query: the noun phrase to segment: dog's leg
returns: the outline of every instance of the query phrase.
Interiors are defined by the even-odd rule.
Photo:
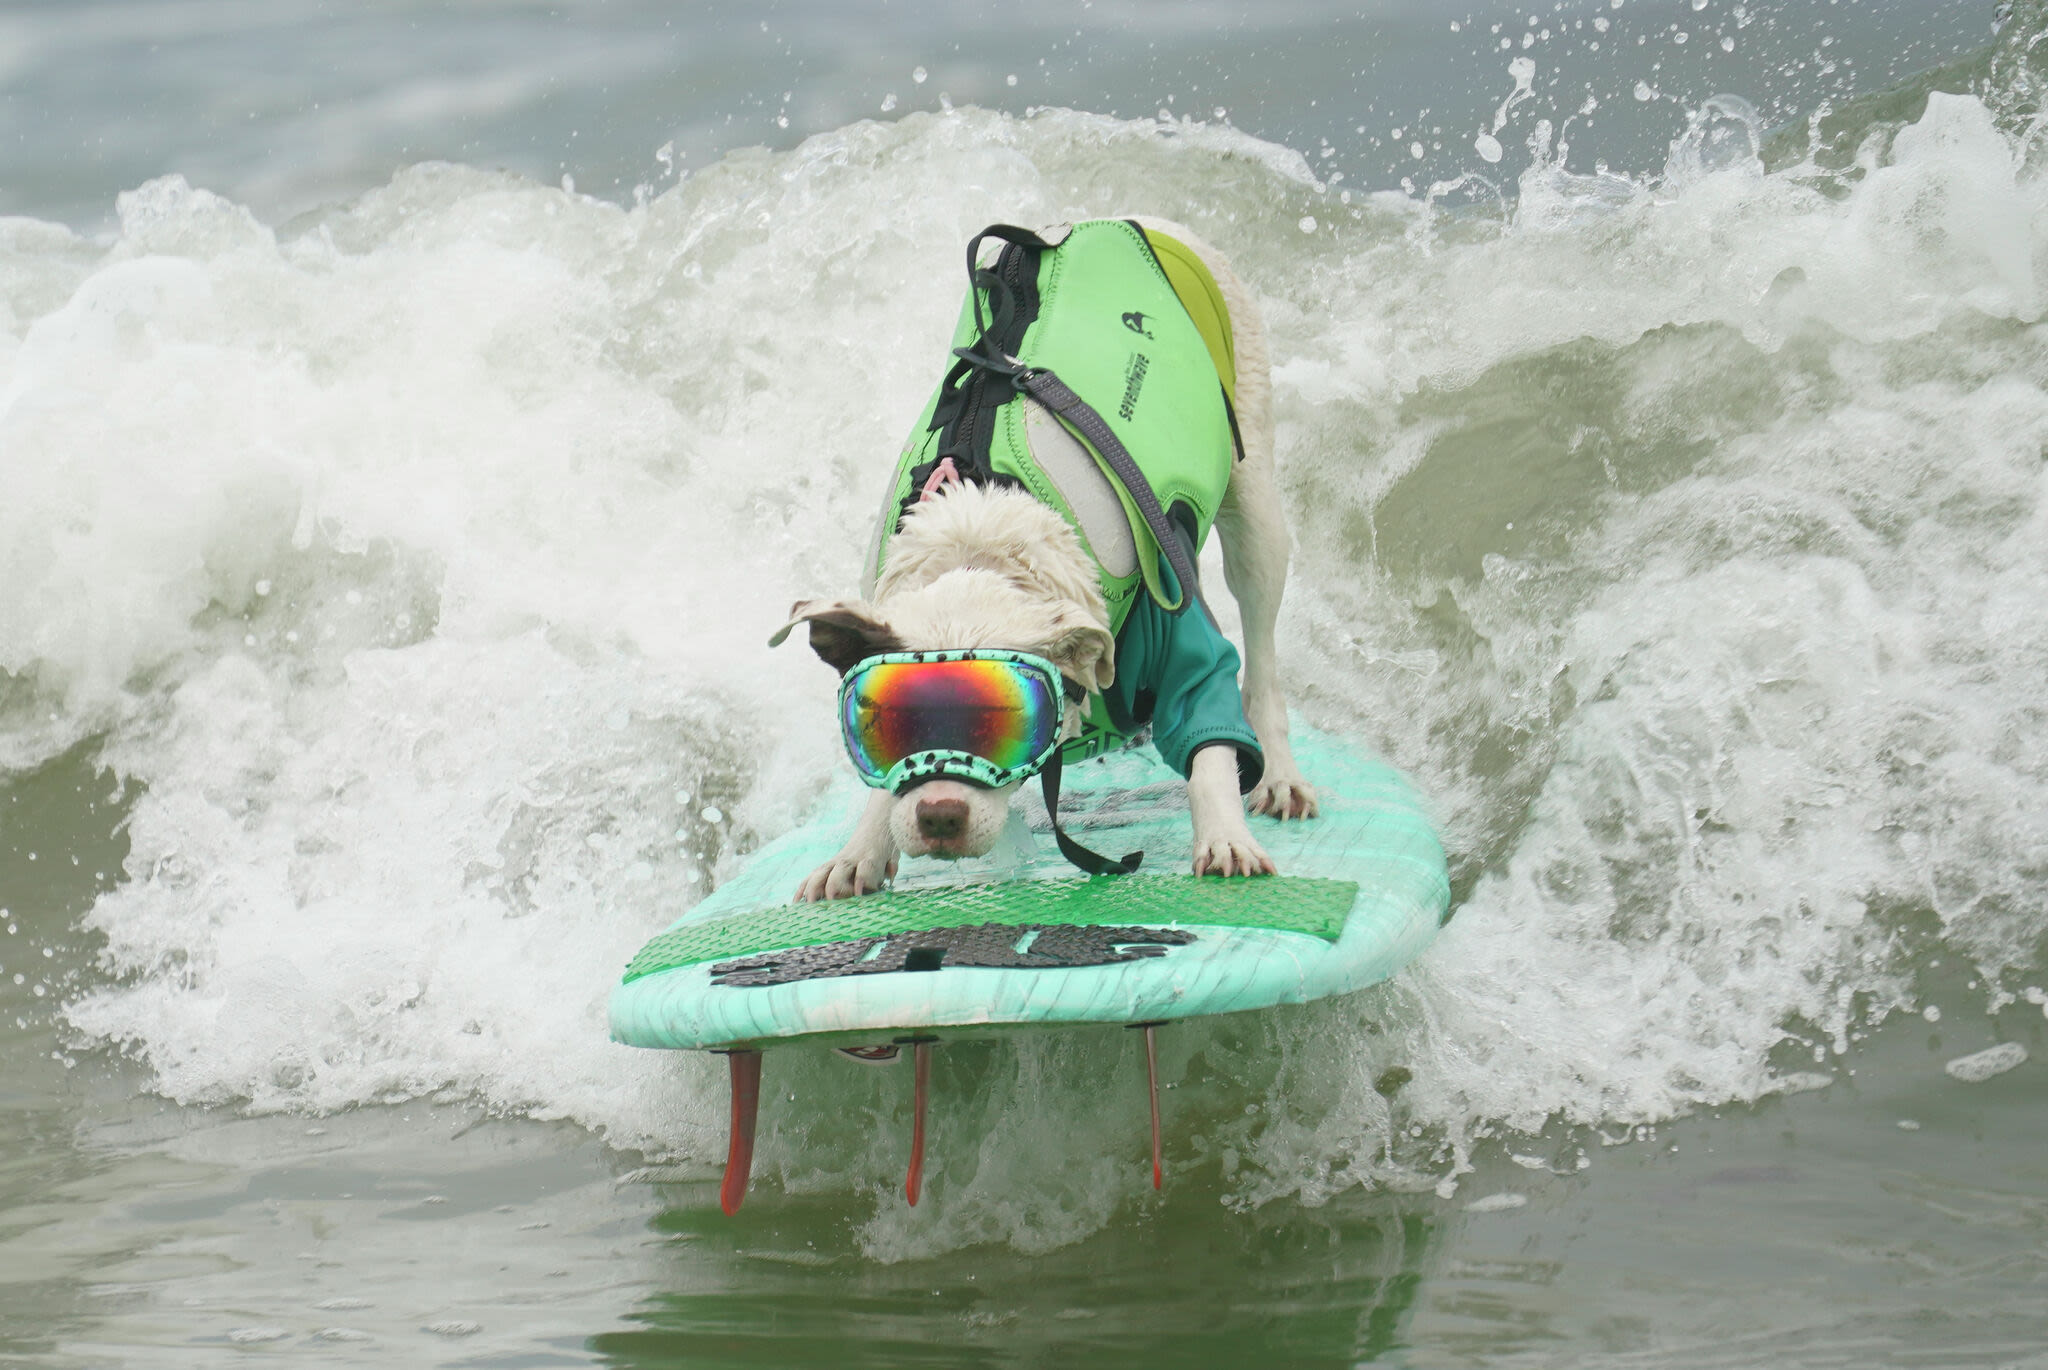
[[[1181,239],[1203,255],[1222,292],[1231,317],[1236,378],[1236,414],[1244,455],[1235,465],[1215,523],[1222,547],[1226,583],[1240,610],[1245,640],[1244,706],[1265,757],[1264,775],[1247,800],[1252,810],[1285,819],[1315,816],[1318,810],[1317,796],[1294,760],[1288,740],[1286,704],[1277,673],[1276,625],[1288,568],[1290,540],[1275,480],[1271,382],[1266,340],[1256,301],[1219,253],[1185,237]]]
[[[893,799],[885,790],[874,790],[852,834],[837,855],[811,872],[795,892],[795,903],[846,898],[880,889],[883,882],[897,873],[899,852],[888,825]]]
[[[1264,772],[1248,799],[1251,810],[1286,819],[1312,816],[1319,810],[1315,793],[1294,760],[1288,738],[1286,705],[1277,670],[1276,622],[1288,564],[1288,535],[1273,484],[1271,466],[1252,471],[1251,438],[1246,434],[1247,455],[1234,476],[1215,522],[1222,544],[1226,584],[1239,606],[1245,641],[1244,707],[1265,757]]]
[[[1194,874],[1239,875],[1276,874],[1276,865],[1250,833],[1238,792],[1238,765],[1236,749],[1227,745],[1211,745],[1198,750],[1193,759],[1187,788],[1194,836],[1193,867]]]

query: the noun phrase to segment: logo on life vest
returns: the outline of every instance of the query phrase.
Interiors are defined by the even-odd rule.
[[[1154,337],[1146,326],[1146,316],[1142,311],[1125,312],[1122,316],[1122,323],[1129,330],[1150,340]]]
[[[1125,371],[1125,387],[1119,410],[1120,417],[1126,421],[1131,420],[1149,365],[1149,358],[1144,353],[1133,353]]]

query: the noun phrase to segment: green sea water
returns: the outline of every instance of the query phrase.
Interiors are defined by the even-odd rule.
[[[1956,3],[1169,6],[1101,1],[1029,11],[927,6],[21,4],[1,13],[0,488],[0,1365],[399,1365],[2048,1366],[2048,473],[2037,7]],[[1453,866],[1452,921],[1407,972],[1354,996],[1161,1031],[1167,1186],[1151,1190],[1141,1045],[1113,1029],[946,1046],[935,1059],[925,1199],[903,1204],[910,1071],[770,1053],[753,1193],[732,1220],[716,1204],[727,1105],[719,1060],[611,1045],[604,1001],[637,947],[816,805],[837,769],[828,672],[761,645],[792,598],[849,591],[881,483],[958,306],[958,248],[980,226],[1143,210],[1195,226],[1252,282],[1273,337],[1282,487],[1297,543],[1282,632],[1289,692],[1305,719],[1404,768],[1431,802]]]

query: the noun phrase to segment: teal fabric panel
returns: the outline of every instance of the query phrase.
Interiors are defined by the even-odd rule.
[[[1166,766],[1183,777],[1189,773],[1195,752],[1209,743],[1230,744],[1239,752],[1241,789],[1249,792],[1263,772],[1263,754],[1244,713],[1238,679],[1241,659],[1233,644],[1196,604],[1175,614],[1143,595],[1135,603],[1116,637],[1115,677],[1102,695],[1110,723],[1124,736],[1133,736],[1140,726],[1150,726],[1152,745]],[[1170,568],[1161,566],[1160,573],[1171,594],[1180,592]],[[1149,697],[1149,717],[1140,719],[1142,696]]]

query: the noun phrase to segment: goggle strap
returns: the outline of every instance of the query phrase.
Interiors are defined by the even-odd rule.
[[[1058,816],[1058,798],[1062,765],[1061,752],[1056,749],[1041,773],[1044,799],[1058,848],[1064,858],[1091,876],[1130,874],[1138,868],[1143,858],[1143,851],[1130,852],[1119,860],[1113,861],[1079,844],[1062,830]]]

